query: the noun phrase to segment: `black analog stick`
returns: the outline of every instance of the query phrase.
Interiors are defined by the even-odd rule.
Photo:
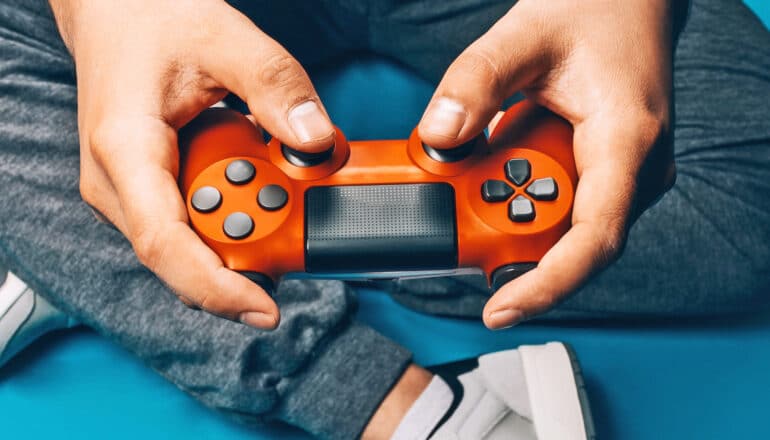
[[[286,160],[297,167],[312,167],[323,163],[331,158],[334,150],[334,145],[324,151],[312,153],[299,151],[282,144],[281,146],[281,150]]]
[[[435,148],[423,143],[423,148],[430,158],[436,161],[444,163],[450,163],[457,162],[466,158],[473,152],[477,139],[473,139],[455,148],[441,149]]]

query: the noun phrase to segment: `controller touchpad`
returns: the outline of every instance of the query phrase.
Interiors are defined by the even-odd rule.
[[[313,187],[307,190],[305,196],[305,220],[306,270],[310,272],[373,271],[446,269],[457,267],[457,243],[454,190],[451,185],[444,183],[420,184],[358,185]]]

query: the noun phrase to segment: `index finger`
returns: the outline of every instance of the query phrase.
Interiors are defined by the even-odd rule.
[[[224,267],[223,261],[189,228],[186,207],[177,185],[178,149],[175,129],[152,116],[138,117],[131,121],[122,120],[117,124],[107,124],[108,129],[101,128],[103,145],[95,150],[101,152],[98,157],[114,184],[125,216],[126,233],[142,263],[155,273],[188,304],[193,304],[213,314],[260,328],[271,329],[277,326],[279,319],[278,307],[265,291],[245,277]]]

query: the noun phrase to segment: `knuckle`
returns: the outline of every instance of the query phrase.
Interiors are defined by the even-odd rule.
[[[143,228],[133,235],[132,243],[136,254],[140,262],[154,272],[156,272],[163,258],[165,246],[164,235],[162,232],[152,228]]]
[[[553,307],[558,301],[558,296],[555,296],[549,293],[542,292],[542,293],[535,295],[532,302],[533,308],[526,314],[530,316],[538,315],[544,313]]]
[[[306,79],[305,71],[296,59],[286,53],[282,53],[273,56],[267,59],[257,73],[259,83],[264,87],[270,89],[286,89],[299,88],[305,85]]]
[[[98,186],[93,183],[93,180],[88,177],[85,173],[81,173],[81,178],[79,184],[79,190],[81,197],[88,205],[93,206],[97,206],[98,201],[96,195],[98,190]]]
[[[212,300],[213,296],[206,292],[204,292],[198,300],[199,307],[202,309],[207,311],[211,313],[217,314],[218,308],[215,300]]]
[[[467,50],[459,57],[455,61],[452,66],[452,70],[472,77],[479,84],[489,85],[491,93],[495,96],[498,96],[505,91],[502,88],[502,80],[500,70],[495,61],[493,61],[497,58],[484,49],[473,47]]]
[[[657,112],[649,110],[639,110],[633,117],[638,134],[643,143],[649,146],[658,146],[666,142],[667,138],[669,122],[667,114],[662,112]]]
[[[125,129],[123,125],[117,121],[113,120],[106,120],[97,124],[88,134],[88,147],[91,154],[94,159],[98,164],[103,165],[109,158],[111,149],[120,143],[122,138],[120,133]]]
[[[179,300],[181,302],[186,306],[192,310],[200,310],[200,308],[195,302],[188,298],[182,295],[178,295],[177,297]]]
[[[232,313],[229,313],[229,307],[224,303],[219,295],[204,292],[198,302],[200,309],[207,311],[209,313],[228,319],[233,319]]]

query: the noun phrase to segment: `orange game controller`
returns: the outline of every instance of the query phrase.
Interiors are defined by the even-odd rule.
[[[572,151],[572,128],[566,121],[525,100],[508,110],[488,140],[482,135],[458,148],[441,150],[424,145],[415,129],[409,139],[349,142],[338,129],[333,148],[312,154],[292,150],[273,137],[268,143],[250,121],[236,111],[210,108],[180,131],[181,164],[179,184],[187,205],[191,227],[220,256],[227,267],[240,272],[268,291],[284,276],[351,279],[427,276],[483,271],[494,290],[533,267],[569,228],[577,176]]]

